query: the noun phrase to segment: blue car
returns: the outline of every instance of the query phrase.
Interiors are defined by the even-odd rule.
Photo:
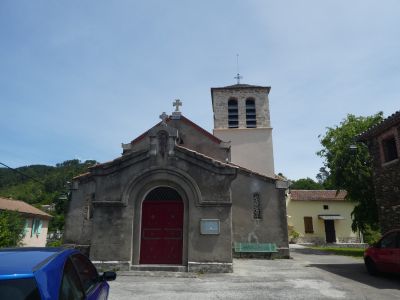
[[[90,299],[108,299],[109,287],[107,281],[111,280],[115,280],[116,276],[115,272],[105,272],[100,276],[96,269],[89,259],[78,251],[74,249],[50,248],[15,248],[13,249],[4,249],[0,250],[0,299],[21,300],[38,300],[57,299],[61,300]]]

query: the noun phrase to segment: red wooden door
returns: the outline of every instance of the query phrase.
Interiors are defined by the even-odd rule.
[[[183,230],[183,204],[182,200],[170,201],[156,201],[144,200],[142,208],[141,248],[140,255],[140,264],[182,264]]]

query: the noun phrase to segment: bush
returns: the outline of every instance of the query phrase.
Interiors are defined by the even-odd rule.
[[[289,230],[289,235],[288,233],[289,238],[289,242],[292,243],[297,243],[299,236],[300,238],[300,233],[295,230],[293,228]]]
[[[17,211],[0,211],[0,248],[5,247],[13,247],[20,246],[25,233],[24,230],[24,220]]]
[[[365,230],[363,233],[364,242],[370,245],[371,245],[377,242],[381,237],[379,230],[375,229],[373,229],[369,226],[367,225]]]

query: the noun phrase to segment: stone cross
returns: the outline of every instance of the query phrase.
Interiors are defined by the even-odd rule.
[[[166,119],[167,121],[168,115],[164,112],[158,117],[162,120],[162,124],[166,124]]]
[[[179,112],[179,107],[183,105],[181,101],[178,99],[176,99],[174,103],[173,101],[173,106],[175,106],[175,112]]]

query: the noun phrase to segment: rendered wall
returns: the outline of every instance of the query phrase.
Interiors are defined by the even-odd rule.
[[[359,234],[352,232],[351,227],[352,222],[351,213],[353,211],[355,204],[347,201],[292,201],[288,199],[287,202],[288,225],[293,227],[293,229],[300,233],[300,241],[309,242],[318,242],[325,243],[326,240],[324,220],[318,218],[318,215],[337,214],[345,218],[342,220],[335,220],[334,222],[337,242],[359,242]],[[304,217],[312,217],[314,233],[305,233],[304,221]],[[328,205],[329,209],[327,210],[323,209],[323,205]]]
[[[266,175],[271,177],[275,176],[274,169],[273,147],[272,136],[272,128],[259,128],[249,129],[243,128],[245,129],[221,129],[223,130],[214,129],[214,135],[226,142],[231,142],[231,162],[258,173]]]
[[[26,228],[26,233],[24,237],[21,242],[24,248],[25,247],[45,247],[46,245],[47,239],[48,225],[49,221],[46,219],[41,219],[42,221],[42,225],[40,234],[32,234],[32,228],[33,218],[31,217],[27,217],[26,219],[28,223],[28,225]]]
[[[289,256],[288,247],[286,212],[286,208],[284,194],[284,190],[277,189],[274,180],[269,180],[257,175],[250,175],[240,171],[237,177],[232,184],[232,194],[233,242],[239,242],[262,243],[275,243],[281,250],[281,256]],[[253,199],[254,193],[260,194],[261,208],[261,219],[253,219]]]

